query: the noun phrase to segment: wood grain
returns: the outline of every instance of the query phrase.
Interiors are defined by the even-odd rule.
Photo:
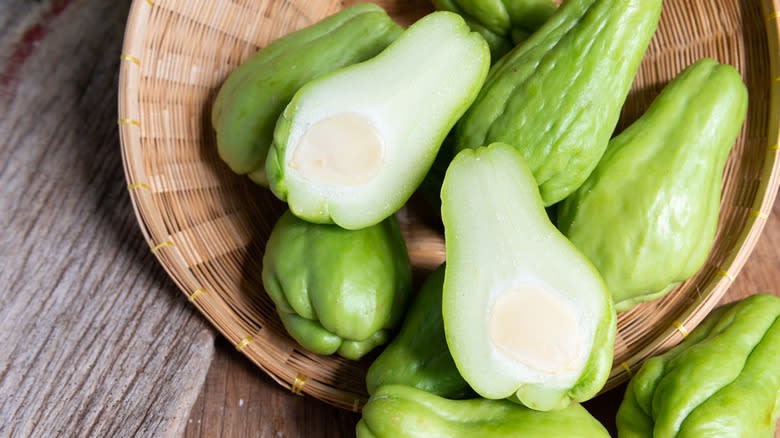
[[[188,418],[184,437],[229,437],[233,438],[266,437],[280,438],[297,437],[331,437],[338,438],[354,436],[354,428],[361,415],[331,406],[311,397],[295,395],[278,384],[241,354],[223,338],[219,338],[216,347],[217,353],[210,369],[204,386]]]
[[[129,1],[35,1],[10,0],[0,3],[0,230],[0,367],[0,436],[24,437],[87,436],[179,436],[201,386],[213,354],[214,331],[195,313],[153,257],[139,230],[124,182],[117,131],[116,107],[119,55]]]

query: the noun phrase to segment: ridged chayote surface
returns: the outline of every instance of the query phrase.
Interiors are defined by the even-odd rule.
[[[617,416],[618,438],[773,438],[780,410],[780,303],[780,299],[773,295],[760,294],[716,309],[676,347],[664,354],[649,359],[629,383]]]

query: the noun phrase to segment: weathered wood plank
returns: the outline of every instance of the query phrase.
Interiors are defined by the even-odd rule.
[[[30,2],[13,0],[0,3],[0,230],[0,350],[0,436],[179,436],[201,387],[213,353],[214,332],[193,309],[154,259],[138,228],[125,185],[116,125],[116,103],[120,47],[130,1],[108,2],[92,0]]]
[[[224,338],[219,338],[213,363],[202,391],[190,414],[184,436],[188,438],[203,437],[259,438],[264,437],[282,438],[303,437],[309,438],[322,437],[340,438],[354,436],[354,427],[360,416],[328,405],[311,397],[298,396],[284,389],[238,352]]]

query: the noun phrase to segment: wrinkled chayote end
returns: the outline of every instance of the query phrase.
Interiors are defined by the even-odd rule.
[[[773,438],[780,411],[780,300],[774,295],[760,294],[716,309],[676,347],[665,354],[648,359],[629,383],[616,420],[619,438],[701,438],[732,437]]]
[[[455,151],[478,147],[495,142],[508,143],[519,150],[530,167],[539,186],[544,205],[548,206],[561,200],[582,184],[599,161],[616,126],[620,112],[643,55],[656,28],[661,8],[661,0],[570,0],[563,3],[538,31],[498,61],[492,68],[487,80],[476,101],[455,127]]]
[[[397,211],[414,192],[429,169],[446,135],[476,96],[489,68],[489,51],[484,39],[471,31],[460,16],[447,12],[434,12],[414,23],[392,44],[375,58],[322,76],[300,89],[279,119],[266,166],[271,188],[275,195],[288,203],[292,212],[305,220],[321,223],[335,223],[346,229],[359,229],[377,223]]]
[[[363,409],[362,416],[356,428],[358,438],[442,437],[455,438],[597,438],[610,438],[606,429],[579,404],[572,404],[563,409],[549,412],[540,412],[503,400],[472,399],[468,400],[449,400],[412,387],[397,385],[388,385],[378,389]]]
[[[404,29],[392,21],[382,8],[374,4],[366,3],[347,8],[308,27],[289,34],[273,42],[242,63],[227,79],[220,89],[212,110],[212,124],[216,131],[219,155],[236,173],[249,175],[254,182],[267,186],[265,160],[273,138],[273,131],[278,118],[297,90],[311,80],[325,73],[371,58],[384,49],[399,36]]]
[[[692,277],[705,262],[714,240],[718,220],[722,177],[726,160],[745,119],[748,95],[740,75],[733,67],[703,58],[687,68],[669,83],[643,116],[611,141],[601,161],[585,183],[559,206],[558,227],[594,264],[603,276],[618,311],[628,310],[636,304],[663,296],[680,282]]]
[[[398,334],[370,366],[366,379],[368,393],[373,394],[381,385],[396,384],[411,386],[446,398],[457,399],[476,396],[473,391],[459,374],[446,343],[441,311],[442,305],[442,290],[445,268],[443,264],[427,278],[411,304]]]
[[[616,315],[606,286],[594,267],[551,223],[543,206],[535,180],[519,152],[507,144],[494,144],[488,147],[461,151],[449,165],[442,189],[442,216],[445,232],[447,266],[444,280],[442,309],[446,338],[453,358],[462,376],[480,396],[492,399],[511,397],[536,410],[560,409],[573,401],[583,401],[595,396],[605,383],[611,368],[616,327]]]
[[[410,293],[411,278],[408,254],[396,220],[393,216],[374,226],[355,231],[345,230],[333,225],[312,224],[299,219],[287,210],[274,227],[267,243],[263,261],[262,279],[265,289],[273,301],[287,332],[304,347],[313,352],[326,355],[336,352],[349,359],[358,359],[376,346],[384,344],[389,340],[389,331],[400,323]]]
[[[556,4],[549,0],[432,0],[433,5],[438,9],[457,13],[463,17],[472,30],[483,36],[490,46],[493,63],[499,59],[516,45],[523,41],[541,26],[556,11]]]

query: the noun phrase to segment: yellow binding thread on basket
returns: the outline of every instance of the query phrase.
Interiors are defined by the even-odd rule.
[[[164,247],[170,246],[174,246],[174,243],[171,241],[165,241],[155,246],[151,249],[151,252],[154,253],[160,249]]]
[[[726,270],[720,269],[718,272],[718,274],[727,278],[731,281],[733,282],[735,279],[735,277]]]
[[[682,334],[683,337],[688,337],[686,336],[690,333],[689,332],[682,324],[677,321],[675,321],[671,324]]]
[[[360,408],[360,399],[355,399],[353,403],[352,410],[354,413],[358,413]]]
[[[780,12],[776,11],[775,11],[766,18],[766,21],[769,22],[776,20],[779,18],[780,18]]]
[[[750,216],[753,216],[760,219],[767,220],[769,217],[769,215],[760,211],[756,210],[750,212]]]
[[[201,288],[199,289],[198,289],[190,295],[189,294],[188,299],[190,302],[194,302],[195,299],[202,294],[207,293],[207,292],[205,289]]]
[[[141,188],[148,190],[151,190],[149,186],[146,183],[140,182],[139,183],[129,184],[127,187],[128,190],[132,190],[136,189]]]
[[[154,7],[155,4],[154,3],[152,0],[146,0],[146,1],[150,6]]]
[[[241,351],[249,344],[253,341],[253,337],[249,336],[247,336],[238,343],[235,347],[237,351]]]
[[[308,378],[308,377],[302,374],[297,374],[296,378],[291,387],[291,392],[294,394],[298,395],[302,395],[302,390],[305,383]]]
[[[132,55],[126,54],[122,54],[120,57],[121,60],[124,60],[129,61],[134,63],[140,67],[141,64],[140,59]]]
[[[773,144],[769,146],[770,151],[771,150],[780,150],[780,145],[778,144]],[[776,80],[779,80],[780,82],[780,77]]]
[[[127,124],[131,124],[136,126],[140,128],[140,122],[137,121],[133,119],[125,118],[121,118],[117,120],[119,125]]]
[[[622,362],[621,365],[626,372],[630,379],[633,375],[633,374],[630,368],[626,362]]]

